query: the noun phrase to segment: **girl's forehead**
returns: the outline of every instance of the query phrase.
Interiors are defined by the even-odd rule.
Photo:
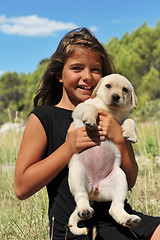
[[[79,46],[75,46],[73,49],[72,53],[75,54],[83,54],[84,53],[89,54],[92,55],[90,54],[95,55],[100,55],[98,52],[92,49],[85,47]]]
[[[92,59],[100,63],[101,65],[101,57],[99,53],[91,49],[86,48],[82,47],[78,47],[76,48],[75,48],[69,58],[73,58],[71,59],[77,58],[77,59],[81,58],[85,58]]]

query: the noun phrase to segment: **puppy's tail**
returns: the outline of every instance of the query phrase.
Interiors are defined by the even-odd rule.
[[[95,240],[96,238],[97,233],[97,229],[95,225],[92,230],[92,240]]]
[[[69,219],[69,227],[71,232],[75,235],[87,235],[88,233],[88,229],[84,227],[85,228],[78,228],[77,224],[80,220],[80,217],[78,216],[78,212],[76,208],[75,210],[71,215]]]
[[[89,229],[85,227],[81,228],[80,229],[77,225],[80,220],[81,220],[79,216],[78,217],[78,212],[76,208],[75,210],[71,215],[69,219],[69,222],[68,227],[69,227],[71,232],[75,235],[87,235],[89,230]],[[93,226],[92,231],[92,240],[95,240],[96,238],[97,233],[97,229],[96,226]]]

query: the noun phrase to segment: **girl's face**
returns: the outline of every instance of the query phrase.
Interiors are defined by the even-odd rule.
[[[65,64],[62,73],[62,77],[58,80],[63,83],[63,91],[62,98],[60,102],[57,106],[58,106],[72,110],[80,103],[84,101],[90,97],[94,88],[95,88],[97,84],[102,76],[102,66],[101,59],[99,54],[91,50],[89,50],[85,48],[77,48],[74,52],[71,57],[68,58]]]

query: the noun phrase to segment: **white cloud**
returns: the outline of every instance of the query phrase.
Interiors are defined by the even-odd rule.
[[[99,29],[95,26],[91,26],[90,29],[91,32],[95,32]]]
[[[119,19],[115,19],[111,21],[114,23],[121,23],[121,20]]]
[[[112,23],[123,24],[125,24],[131,21],[129,20],[131,19],[128,19],[124,17],[120,17],[119,19],[114,19],[113,18]]]
[[[46,18],[42,18],[35,15],[26,16],[16,17],[7,18],[5,15],[1,15],[0,18],[0,32],[8,34],[13,34],[25,36],[53,36],[55,32],[60,31],[69,30],[77,27],[74,23],[70,22],[67,23],[50,20]]]

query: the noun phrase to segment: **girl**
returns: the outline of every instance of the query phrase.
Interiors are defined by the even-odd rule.
[[[122,162],[121,167],[126,174],[130,190],[134,185],[136,180],[138,169],[131,146],[123,139],[121,127],[110,114],[105,111],[99,110],[99,123],[96,130],[88,130],[84,127],[74,130],[72,124],[72,111],[77,105],[91,96],[93,90],[99,81],[101,77],[110,74],[114,72],[112,63],[110,57],[92,33],[85,28],[70,31],[61,41],[56,51],[51,58],[48,66],[42,78],[40,87],[34,100],[35,109],[31,112],[24,134],[17,159],[15,173],[15,191],[18,198],[22,200],[31,196],[45,186],[47,186],[49,201],[50,239],[65,239],[66,229],[68,230],[67,239],[91,239],[91,232],[93,225],[97,226],[98,233],[96,239],[110,239],[114,240],[137,239],[159,239],[160,235],[160,218],[156,218],[138,213],[134,213],[141,217],[142,221],[138,227],[131,229],[118,225],[110,216],[108,213],[110,203],[95,203],[94,207],[95,211],[94,215],[90,220],[79,222],[79,227],[84,226],[89,227],[90,231],[88,235],[74,236],[67,228],[68,220],[75,207],[75,203],[68,187],[68,169],[67,165],[73,154],[94,146],[107,137],[115,143],[121,152],[122,158]],[[125,207],[128,212],[134,212],[126,201]],[[68,134],[67,140],[65,142],[66,134]]]

